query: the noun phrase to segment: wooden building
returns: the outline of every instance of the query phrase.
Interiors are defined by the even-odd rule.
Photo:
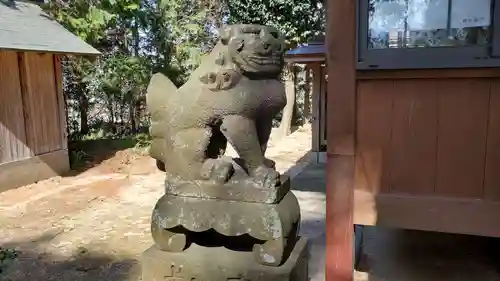
[[[69,171],[69,162],[66,133],[65,105],[63,98],[63,82],[59,55],[66,54],[98,55],[99,52],[65,29],[42,12],[38,6],[29,2],[11,1],[0,3],[0,192],[9,189],[36,182]]]
[[[439,7],[429,7],[421,1],[355,0],[329,0],[327,4],[327,44],[328,86],[327,101],[329,109],[327,119],[327,257],[326,281],[351,281],[353,277],[353,224],[386,226],[398,228],[500,237],[500,116],[500,3],[494,0],[468,1],[442,1]]]
[[[326,96],[327,90],[325,55],[326,49],[323,36],[318,36],[312,40],[307,44],[288,51],[285,55],[285,61],[288,63],[304,64],[312,73],[312,93],[311,98],[312,102],[311,113],[312,120],[311,124],[312,128],[312,133],[311,152],[315,154],[314,158],[315,162],[323,162],[322,160],[327,146],[326,135],[327,128],[326,115],[327,109]]]

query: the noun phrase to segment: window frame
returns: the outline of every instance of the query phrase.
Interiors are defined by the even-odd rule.
[[[400,48],[372,49],[368,49],[368,42],[369,0],[357,0],[356,11],[356,32],[357,44],[356,42],[357,64],[357,69],[361,70],[394,69],[425,69],[448,68],[470,68],[493,67],[500,67],[500,0],[492,0],[492,29],[490,41],[489,45],[479,46],[461,46],[439,47]]]

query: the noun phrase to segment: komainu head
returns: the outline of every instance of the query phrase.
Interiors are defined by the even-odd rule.
[[[239,25],[232,25],[222,28],[220,42],[228,47],[229,55],[232,61],[244,75],[269,78],[275,78],[279,76],[283,67],[284,61],[283,62],[284,40],[281,33],[275,28],[268,26],[248,24],[241,24]]]

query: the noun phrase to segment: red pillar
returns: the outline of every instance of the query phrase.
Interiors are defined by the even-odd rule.
[[[327,183],[326,248],[326,281],[353,281],[353,207],[355,156],[356,72],[355,68],[356,60],[356,0],[330,0],[324,2],[327,6],[327,32],[326,36],[328,73],[327,100],[328,109],[327,116]]]

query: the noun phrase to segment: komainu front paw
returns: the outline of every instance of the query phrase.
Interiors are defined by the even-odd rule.
[[[156,166],[160,171],[165,172],[166,172],[165,163],[159,160],[156,160]]]
[[[226,183],[233,174],[234,170],[232,163],[228,162],[218,159],[207,159],[204,163],[201,170],[201,175],[203,179],[208,180],[214,180],[220,183]]]
[[[279,172],[278,172],[273,168],[268,167],[264,165],[258,167],[252,171],[250,176],[252,176],[256,182],[264,187],[272,188],[273,187],[277,186],[279,183]]]
[[[269,168],[276,169],[276,165],[275,161],[271,160],[272,159],[265,158],[264,161],[264,165]]]

